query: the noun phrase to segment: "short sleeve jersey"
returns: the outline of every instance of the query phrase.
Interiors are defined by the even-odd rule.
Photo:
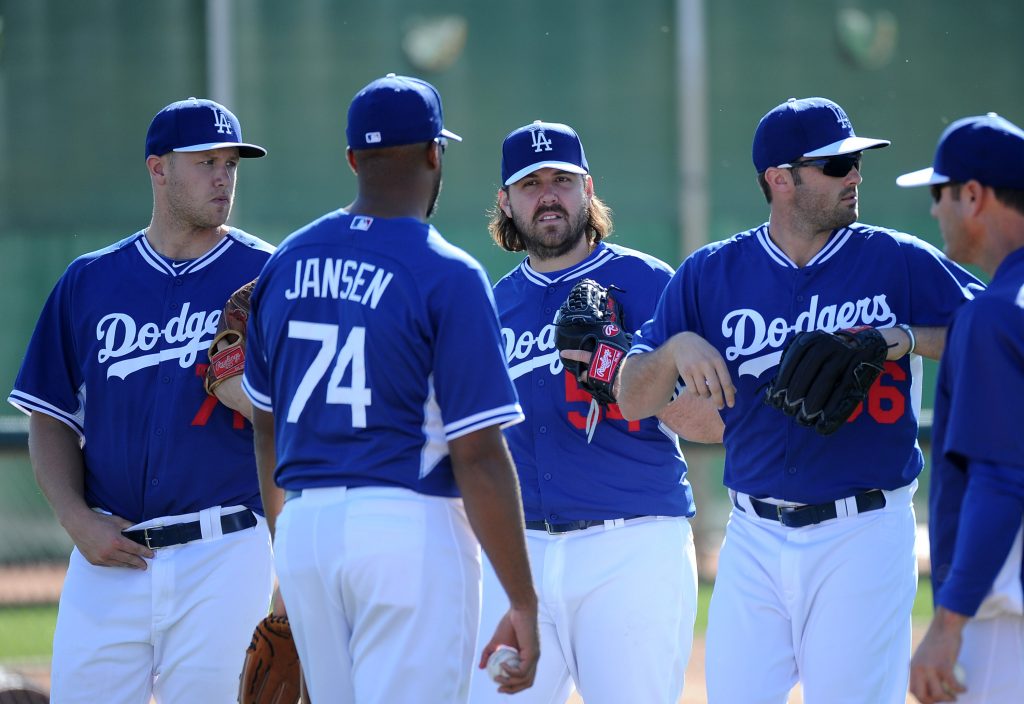
[[[256,407],[274,414],[277,458],[276,482],[287,490],[329,486],[400,486],[430,495],[457,496],[447,442],[485,427],[519,422],[523,415],[502,357],[495,307],[486,276],[476,260],[444,240],[432,226],[409,218],[384,219],[351,214],[339,209],[287,237],[267,265],[255,288],[249,328],[249,345],[243,387]]]
[[[79,257],[68,266],[43,308],[9,401],[25,412],[41,412],[63,422],[80,436],[85,462],[85,497],[89,505],[137,522],[161,516],[195,512],[213,506],[245,505],[262,513],[249,423],[204,391],[203,379],[208,365],[207,349],[213,339],[225,301],[239,287],[256,277],[274,247],[234,228],[215,247],[198,259],[180,262],[166,260],[152,248],[141,231],[105,249]]]
[[[916,355],[885,363],[884,370],[864,402],[837,433],[824,437],[764,403],[764,390],[772,378],[785,345],[797,331],[823,330],[832,331],[862,325],[889,327],[899,323],[922,326],[946,326],[955,310],[981,285],[973,276],[920,239],[887,229],[856,223],[833,232],[827,244],[804,266],[798,268],[770,238],[767,224],[698,250],[683,263],[667,287],[652,321],[645,323],[631,350],[631,355],[655,349],[679,331],[694,331],[721,351],[737,389],[736,406],[724,409],[726,459],[724,480],[727,487],[752,495],[802,503],[820,503],[876,488],[893,489],[909,484],[920,473],[924,460],[916,439],[920,409],[922,362]]]
[[[555,344],[554,316],[576,282],[589,277],[606,287],[615,285],[612,295],[623,306],[623,326],[632,331],[650,316],[673,270],[658,259],[624,247],[600,243],[585,261],[563,271],[539,273],[526,260],[494,285],[501,321],[504,350],[527,420],[505,431],[518,470],[527,520],[545,519],[553,523],[575,520],[598,520],[650,515],[691,516],[695,512],[684,460],[675,433],[653,417],[633,422],[624,420],[616,404],[604,408],[589,444],[585,427],[592,398],[576,384],[575,377],[565,370]]]

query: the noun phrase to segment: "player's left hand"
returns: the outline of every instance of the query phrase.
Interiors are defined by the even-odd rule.
[[[615,287],[606,288],[591,279],[582,279],[574,285],[567,298],[561,305],[555,317],[555,343],[561,355],[565,368],[576,377],[581,389],[590,394],[598,403],[606,406],[616,403],[614,388],[620,366],[630,348],[632,336],[625,331],[621,305],[614,298],[611,292]]]
[[[506,694],[512,694],[526,689],[533,685],[540,653],[539,636],[536,626],[536,610],[531,614],[510,609],[500,621],[492,637],[483,650],[477,667],[485,669],[489,658],[499,645],[508,645],[517,649],[520,662],[517,667],[505,666],[507,674],[496,679],[499,685],[498,692]]]
[[[241,412],[251,420],[252,413],[251,406],[241,389],[241,376],[244,372],[246,328],[250,310],[250,300],[256,281],[255,279],[236,290],[229,298],[221,314],[216,335],[208,350],[210,362],[204,381],[207,393],[215,396],[223,403],[234,410]]]
[[[919,645],[911,661],[910,692],[923,704],[933,704],[937,702],[956,702],[957,695],[966,692],[966,687],[958,679],[954,670],[962,641],[960,619],[966,622],[966,617],[961,617],[940,607],[925,636]]]

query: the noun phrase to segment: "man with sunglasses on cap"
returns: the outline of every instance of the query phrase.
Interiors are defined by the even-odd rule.
[[[696,559],[688,517],[695,515],[693,498],[675,431],[656,417],[627,422],[613,402],[591,413],[595,401],[564,366],[555,342],[555,314],[579,280],[590,279],[610,289],[623,311],[618,325],[630,331],[650,317],[672,270],[667,264],[643,253],[604,241],[612,232],[611,211],[595,193],[583,147],[577,132],[565,124],[537,121],[510,132],[502,144],[501,182],[489,227],[493,239],[505,250],[529,255],[494,286],[507,361],[527,419],[505,431],[518,470],[525,512],[527,544],[541,605],[540,621],[543,650],[533,690],[516,696],[515,702],[564,702],[574,683],[588,704],[627,702],[676,702],[682,691],[696,611]],[[485,567],[482,634],[488,633],[508,605],[491,571]],[[505,701],[485,672],[476,672],[473,680],[472,704]],[[676,405],[665,413],[667,422],[695,437],[696,428],[682,428]],[[684,399],[681,406],[700,405],[711,422],[720,423],[711,404]],[[567,350],[565,354],[583,355],[588,362],[591,353]],[[702,439],[719,442],[720,435]]]
[[[286,238],[264,269],[253,292],[243,389],[252,401],[260,481],[275,542],[277,573],[312,701],[341,703],[464,702],[468,696],[479,612],[480,542],[495,566],[511,602],[487,647],[505,643],[519,649],[520,663],[510,669],[502,690],[512,693],[530,686],[538,657],[537,608],[522,531],[523,519],[515,473],[500,429],[524,418],[501,351],[500,332],[487,277],[475,259],[448,243],[427,221],[439,196],[445,143],[462,139],[443,127],[441,99],[435,88],[420,79],[389,74],[359,90],[348,109],[347,158],[359,185],[353,204],[327,214]]]
[[[936,392],[929,513],[930,552],[936,615],[911,661],[911,692],[923,703],[955,701],[970,704],[1024,701],[1024,528],[1024,434],[1020,431],[1024,409],[1024,171],[1024,130],[991,112],[955,121],[941,135],[932,166],[897,178],[900,187],[930,185],[933,198],[931,213],[938,221],[947,254],[958,262],[976,265],[992,278],[987,289],[959,310],[950,326]]]
[[[862,152],[887,146],[889,141],[858,137],[842,107],[824,98],[809,98],[784,102],[762,117],[753,139],[753,162],[771,213],[767,223],[696,251],[675,272],[652,320],[644,324],[623,367],[619,402],[626,418],[641,417],[660,410],[673,392],[710,399],[721,409],[726,453],[724,480],[734,505],[720,556],[707,633],[707,684],[710,703],[782,703],[798,680],[802,682],[805,702],[889,704],[905,700],[911,639],[910,614],[916,589],[915,520],[911,499],[923,461],[917,438],[923,356],[940,357],[945,326],[977,281],[933,247],[908,235],[857,222]],[[825,436],[765,403],[765,390],[788,342],[799,332],[857,329],[874,326],[889,347],[882,371],[864,400],[835,433]]]
[[[145,161],[154,195],[152,220],[146,228],[102,250],[83,255],[71,263],[46,302],[9,401],[30,416],[29,453],[39,485],[75,544],[61,595],[54,639],[51,697],[53,702],[117,702],[234,702],[244,653],[255,623],[268,612],[272,579],[270,543],[257,483],[251,427],[205,391],[206,349],[214,338],[225,299],[237,288],[258,274],[273,247],[228,225],[240,159],[264,157],[264,148],[243,142],[239,122],[227,108],[210,100],[191,98],[168,105],[153,118],[146,137]]]

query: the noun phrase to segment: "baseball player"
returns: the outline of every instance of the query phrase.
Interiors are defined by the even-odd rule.
[[[263,270],[253,294],[243,388],[252,401],[261,484],[275,536],[277,570],[311,699],[317,702],[464,702],[467,697],[479,611],[480,555],[474,532],[496,566],[511,603],[488,648],[503,642],[518,648],[521,662],[506,678],[503,689],[513,693],[531,685],[538,655],[536,604],[522,532],[522,513],[512,465],[499,428],[523,418],[502,354],[498,323],[486,276],[478,263],[426,223],[440,191],[443,153],[448,141],[462,139],[443,128],[441,100],[435,88],[422,80],[389,74],[358,91],[348,110],[348,161],[358,180],[358,196],[349,207],[331,212],[289,236]]]
[[[1024,130],[993,113],[957,120],[946,129],[938,144],[933,167],[901,176],[896,182],[902,186],[931,185],[934,202],[931,211],[938,221],[949,257],[978,266],[992,278],[988,288],[960,310],[951,325],[940,370],[936,399],[929,523],[932,574],[936,609],[934,618],[911,663],[911,690],[922,703],[953,701],[971,704],[1024,701],[1024,561],[1022,555],[1024,504],[1024,439],[1020,432],[1024,382]],[[953,673],[959,660],[961,672]]]
[[[226,224],[231,210],[240,158],[265,156],[264,148],[243,142],[238,119],[226,108],[210,100],[191,98],[168,105],[153,118],[146,137],[146,164],[154,194],[153,218],[146,228],[102,250],[81,256],[70,264],[44,306],[9,401],[30,416],[29,450],[37,481],[75,545],[59,602],[52,663],[53,702],[164,702],[234,702],[241,665],[254,623],[267,613],[272,579],[270,543],[258,490],[250,426],[204,391],[207,355],[226,296],[257,274],[273,250],[268,244]]]
[[[594,409],[591,397],[565,369],[556,345],[553,319],[575,284],[584,277],[615,288],[624,326],[637,326],[649,317],[672,271],[655,257],[603,241],[612,231],[611,211],[596,195],[579,135],[568,125],[537,121],[509,133],[502,146],[501,184],[489,229],[495,241],[506,251],[525,251],[529,256],[495,285],[505,356],[525,411],[526,421],[505,431],[518,471],[525,513],[527,544],[540,603],[542,653],[534,688],[515,697],[516,702],[564,702],[574,683],[588,704],[634,701],[673,702],[679,698],[691,646],[696,607],[696,562],[689,518],[695,506],[675,431],[655,417],[636,422],[625,421],[615,404]],[[485,568],[481,633],[487,634],[508,604]],[[484,672],[475,673],[471,701],[475,704],[505,700]]]
[[[722,410],[726,456],[724,480],[734,504],[721,553],[709,615],[706,670],[710,703],[781,703],[799,679],[807,702],[886,704],[904,701],[909,670],[910,614],[916,588],[915,521],[911,499],[924,460],[917,442],[922,356],[937,358],[942,350],[944,327],[977,280],[929,245],[909,235],[857,222],[863,151],[887,146],[889,141],[858,137],[842,107],[824,98],[809,98],[782,103],[762,117],[753,140],[753,161],[771,212],[767,223],[700,249],[685,260],[666,289],[653,319],[642,326],[622,371],[619,401],[627,419],[659,410],[673,391],[713,399]],[[854,329],[860,326],[876,327],[888,347],[881,374],[865,400],[833,435],[824,436],[765,404],[765,391],[788,341],[799,331]]]

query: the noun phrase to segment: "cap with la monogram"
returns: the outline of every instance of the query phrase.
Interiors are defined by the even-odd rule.
[[[790,98],[770,111],[762,117],[755,132],[752,149],[752,157],[757,172],[762,173],[769,168],[789,164],[802,158],[812,159],[852,153],[864,150],[888,146],[890,141],[881,139],[858,137],[854,132],[851,121],[842,107],[827,98],[813,97],[801,99]]]
[[[151,122],[146,136],[146,157],[153,155],[161,156],[169,152],[195,152],[222,148],[237,147],[241,157],[256,158],[265,156],[267,152],[263,147],[243,142],[239,120],[227,108],[211,100],[192,97],[170,104],[157,113]]]
[[[586,174],[590,172],[580,138],[573,128],[561,123],[551,123],[537,120],[532,123],[517,129],[507,135],[503,143],[501,174],[503,185],[508,186],[532,172],[542,168],[557,168],[571,173]]]

